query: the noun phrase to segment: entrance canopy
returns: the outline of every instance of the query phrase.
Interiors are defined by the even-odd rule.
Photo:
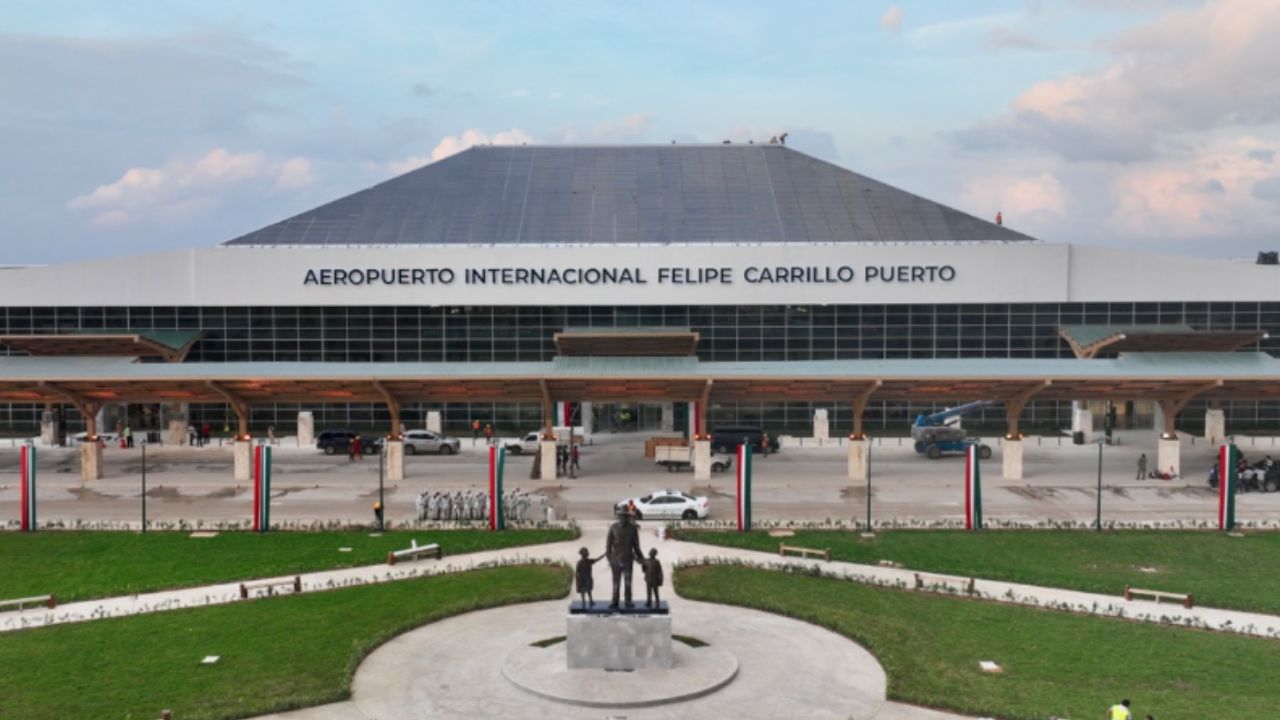
[[[200,331],[183,330],[139,332],[125,330],[121,331],[97,331],[48,334],[0,335],[0,346],[7,346],[21,351],[31,356],[51,357],[74,356],[113,357],[157,357],[169,362],[181,362],[201,335]]]
[[[706,400],[729,402],[772,401],[848,401],[853,398],[902,401],[1019,400],[1164,399],[1254,400],[1280,397],[1280,360],[1263,353],[1130,353],[1115,359],[976,359],[704,363],[693,357],[600,358],[563,357],[544,363],[144,363],[112,358],[0,358],[0,402],[61,403],[73,398],[96,403],[187,402],[199,403],[434,402],[524,402],[574,400],[650,402]]]
[[[1092,358],[1103,352],[1232,352],[1252,345],[1268,337],[1265,331],[1211,331],[1195,330],[1186,325],[1176,324],[1157,325],[1063,325],[1059,329],[1060,336],[1067,341],[1077,358]]]

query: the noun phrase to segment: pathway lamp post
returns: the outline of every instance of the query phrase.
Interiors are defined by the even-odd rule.
[[[1097,481],[1096,513],[1095,514],[1095,530],[1099,532],[1102,530],[1101,519],[1102,489],[1102,472],[1103,450],[1104,440],[1100,438],[1097,442],[1098,448]]]

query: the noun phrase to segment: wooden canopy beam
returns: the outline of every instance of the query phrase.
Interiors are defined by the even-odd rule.
[[[386,387],[382,381],[374,379],[372,382],[374,388],[383,398],[389,410],[391,428],[388,439],[398,439],[402,436],[401,429],[401,414],[402,404],[400,400]]]
[[[539,379],[538,384],[541,396],[543,423],[543,439],[550,440],[554,434],[553,405],[552,397],[546,379]]]
[[[862,439],[866,437],[863,431],[863,418],[866,408],[873,393],[880,388],[883,384],[882,380],[877,379],[855,394],[853,401],[853,431],[850,439]]]
[[[241,397],[215,381],[206,381],[206,386],[222,397],[237,415],[238,429],[236,440],[248,440],[250,436],[249,429],[250,407],[249,403]]]
[[[1220,387],[1224,384],[1224,380],[1219,379],[1187,390],[1175,396],[1157,400],[1162,412],[1163,418],[1162,439],[1173,439],[1177,438],[1175,426],[1176,416],[1197,396]]]
[[[1053,380],[1044,379],[1004,400],[1006,411],[1008,427],[1006,439],[1015,440],[1020,439],[1019,424],[1020,415],[1033,396],[1051,385]]]
[[[74,406],[84,419],[86,426],[86,440],[91,442],[97,439],[97,426],[96,417],[102,406],[101,402],[91,400],[52,383],[44,381],[39,381],[38,386],[61,397]]]

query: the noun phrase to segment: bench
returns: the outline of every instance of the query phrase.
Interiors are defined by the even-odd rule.
[[[948,587],[957,586],[958,589],[970,595],[976,593],[975,584],[975,580],[972,578],[966,579],[949,577],[945,576],[914,573],[915,590],[926,590],[926,583]]]
[[[395,565],[398,560],[407,559],[418,559],[423,556],[432,556],[437,559],[442,559],[442,549],[438,543],[433,543],[421,546],[417,545],[416,540],[411,540],[411,547],[403,550],[389,551],[387,557],[387,565]]]
[[[1158,603],[1163,599],[1168,600],[1174,600],[1182,603],[1185,608],[1193,608],[1194,604],[1193,595],[1152,590],[1134,588],[1126,586],[1124,592],[1124,598],[1127,602],[1133,600],[1135,596],[1141,596],[1148,597]]]
[[[272,595],[274,587],[283,587],[287,586],[291,587],[296,594],[302,592],[302,587],[300,576],[296,576],[292,579],[272,580],[267,580],[244,583],[239,585],[241,599],[248,599],[252,590],[265,588],[268,595]]]
[[[783,544],[779,543],[779,555],[784,556],[789,552],[798,554],[803,557],[816,556],[820,556],[829,563],[831,559],[829,548],[819,549],[808,548],[797,546]]]
[[[20,611],[24,609],[24,606],[33,605],[43,605],[51,609],[56,607],[56,597],[52,594],[44,595],[13,599],[9,600],[0,600],[0,610],[10,607],[13,607]]]

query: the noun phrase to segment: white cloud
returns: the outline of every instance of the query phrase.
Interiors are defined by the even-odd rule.
[[[394,174],[399,175],[453,155],[476,145],[511,145],[532,143],[533,139],[529,134],[517,127],[490,135],[478,129],[467,129],[458,135],[448,136],[439,141],[429,154],[412,156],[389,162],[388,167]]]
[[[884,28],[895,33],[900,32],[903,21],[903,10],[897,5],[892,5],[886,11],[880,19],[880,25]]]
[[[1037,83],[1016,98],[1003,118],[956,135],[961,144],[976,148],[990,148],[1012,143],[1040,146],[1073,160],[1131,160],[1157,156],[1163,143],[1176,140],[1179,133],[1211,131],[1222,127],[1263,126],[1280,122],[1280,79],[1273,39],[1280,33],[1280,2],[1251,0],[1214,0],[1198,8],[1176,9],[1100,44],[1111,56],[1105,67]]]
[[[311,161],[303,157],[294,157],[281,162],[270,162],[262,152],[235,153],[224,148],[216,148],[193,160],[174,158],[159,167],[137,167],[126,170],[118,179],[68,201],[67,206],[70,210],[92,212],[90,223],[96,226],[117,226],[149,219],[169,220],[191,216],[216,205],[222,196],[243,185],[269,183],[281,189],[294,189],[307,186],[313,181]]]
[[[303,157],[292,157],[280,164],[276,179],[276,186],[283,189],[294,189],[309,186],[314,182],[313,165],[310,159]]]
[[[988,214],[992,220],[997,212],[1003,213],[1005,222],[1015,227],[1026,227],[1026,223],[1041,225],[1050,216],[1062,217],[1066,214],[1068,203],[1067,193],[1059,179],[1051,173],[1043,171],[1033,175],[1014,175],[1004,174],[988,175],[973,179],[966,186],[966,206]]]
[[[651,113],[636,112],[620,118],[604,121],[586,128],[582,128],[575,125],[566,125],[555,128],[547,132],[548,142],[569,143],[601,143],[634,142],[648,139],[654,117]]]

